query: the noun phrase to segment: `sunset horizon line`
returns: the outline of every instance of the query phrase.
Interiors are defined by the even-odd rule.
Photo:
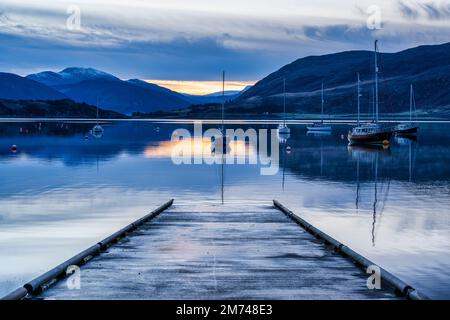
[[[222,91],[222,81],[218,80],[171,80],[149,79],[145,79],[144,81],[169,89],[176,92],[184,94],[199,95],[205,95],[214,93]],[[239,81],[231,80],[225,82],[225,91],[241,91],[247,87],[255,84],[258,80],[252,81]]]

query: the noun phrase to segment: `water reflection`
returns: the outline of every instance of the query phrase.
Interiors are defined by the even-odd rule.
[[[333,126],[333,133],[326,135],[308,135],[304,125],[292,125],[290,136],[278,136],[280,169],[276,176],[260,176],[260,165],[233,165],[222,162],[210,165],[175,165],[170,158],[182,150],[190,149],[194,156],[211,158],[211,141],[194,137],[180,141],[171,141],[172,132],[179,127],[193,131],[192,123],[119,122],[102,124],[104,135],[95,139],[90,133],[92,123],[58,122],[0,124],[0,219],[0,260],[11,262],[9,266],[0,266],[0,294],[32,276],[24,265],[40,272],[56,264],[71,253],[114,231],[125,223],[144,214],[152,207],[169,198],[176,198],[177,203],[195,203],[200,206],[203,201],[212,201],[217,204],[236,201],[244,205],[252,201],[268,204],[275,197],[322,229],[394,272],[400,272],[410,282],[435,297],[450,297],[450,212],[450,133],[445,124],[422,125],[419,137],[396,136],[389,148],[350,146],[342,137],[348,130],[348,126]],[[231,155],[241,158],[259,155],[259,151],[243,139],[230,144]],[[247,125],[230,124],[230,128],[274,128],[276,124]],[[204,131],[217,125],[212,123],[204,126]],[[16,153],[12,152],[11,145],[17,145]]]
[[[172,156],[174,150],[190,148],[195,156],[210,156],[211,142],[205,139],[194,138],[190,141],[172,142],[169,138],[175,126],[164,124],[147,124],[137,123],[104,125],[106,132],[97,145],[96,139],[85,141],[84,136],[90,133],[91,124],[75,123],[31,123],[26,124],[0,124],[0,159],[7,161],[25,156],[45,160],[61,160],[64,164],[72,166],[90,164],[96,164],[98,154],[101,161],[108,161],[124,155],[144,155],[148,157],[168,158]],[[446,163],[450,158],[444,138],[422,137],[420,157],[418,155],[419,143],[406,137],[396,137],[392,148],[380,150],[362,146],[347,147],[346,141],[339,138],[339,134],[333,135],[315,135],[308,138],[302,138],[303,127],[294,127],[289,145],[292,149],[292,159],[285,162],[286,168],[294,173],[312,178],[321,177],[326,179],[351,181],[354,175],[354,168],[348,164],[340,166],[339,171],[335,171],[336,166],[326,166],[325,163],[347,163],[356,159],[361,152],[360,161],[370,161],[371,150],[380,152],[381,162],[392,166],[393,180],[409,179],[408,170],[397,170],[404,165],[403,158],[409,159],[408,152],[403,152],[404,146],[411,146],[412,158],[417,157],[417,181],[433,181],[450,175],[450,168]],[[257,154],[257,150],[243,141],[238,141],[230,144],[232,155],[240,156]],[[284,137],[279,137],[281,154],[282,145],[286,143]],[[345,148],[349,149],[350,159],[341,151]],[[16,153],[12,154],[11,145],[17,145]],[[433,170],[424,164],[429,164],[433,167],[440,167],[440,170]],[[188,129],[192,129],[192,125],[184,125]],[[343,127],[341,131],[347,130]]]
[[[352,159],[356,161],[356,194],[355,205],[357,213],[359,212],[361,196],[360,198],[361,188],[360,178],[361,164],[362,163],[369,167],[373,168],[373,202],[371,203],[372,209],[372,225],[371,236],[372,246],[375,247],[376,243],[377,208],[381,205],[381,211],[377,213],[381,216],[384,206],[384,202],[379,203],[379,179],[378,175],[379,157],[382,156],[391,156],[390,148],[387,146],[376,146],[370,145],[364,146],[358,145],[349,145],[348,148],[349,153]],[[387,188],[385,188],[385,198],[388,198],[389,190],[390,178],[387,182]]]
[[[288,144],[288,141],[290,137],[290,133],[282,133],[278,132],[278,138],[280,145],[281,160],[282,172],[282,191],[284,191],[285,184],[286,168],[286,163],[287,157],[290,153],[291,148]]]
[[[147,146],[144,150],[144,155],[149,158],[154,157],[161,157],[165,158],[180,157],[187,154],[191,155],[191,157],[211,160],[215,155],[213,144],[214,142],[210,139],[202,137],[193,137],[189,139],[170,141],[162,141],[154,145]],[[245,157],[254,156],[258,153],[254,146],[245,141],[240,140],[236,140],[229,143],[226,154],[232,157]]]

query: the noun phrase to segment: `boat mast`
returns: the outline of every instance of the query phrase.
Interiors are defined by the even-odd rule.
[[[358,72],[357,75],[357,96],[358,94],[357,103],[357,110],[358,114],[357,119],[357,126],[361,125],[360,124],[360,95],[361,97],[360,90],[360,76]]]
[[[324,103],[324,94],[323,92],[324,88],[323,83],[322,81],[321,94],[321,122],[323,125],[323,119]]]
[[[98,118],[99,114],[98,105],[98,98],[97,96],[96,105],[96,113],[97,125],[98,123]]]
[[[225,98],[225,71],[223,71],[222,78],[222,110],[221,114],[222,122],[222,133],[224,133],[224,116]]]
[[[286,126],[286,91],[285,78],[283,78],[283,114],[284,122],[283,120],[284,126],[285,128]]]
[[[222,206],[224,203],[224,166],[226,149],[227,143],[225,134],[224,123],[224,117],[225,97],[225,71],[223,71],[222,78],[222,137],[221,148],[222,148],[221,152],[222,156],[221,167],[221,200]]]
[[[376,114],[375,119],[377,124],[379,119],[378,113],[379,111],[379,107],[378,88],[378,74],[379,70],[378,69],[377,52],[378,48],[377,47],[378,40],[375,40],[374,47],[374,53],[375,73],[375,110]]]
[[[376,114],[375,109],[375,89],[373,86],[372,90],[371,99],[372,112],[371,110],[372,116],[372,120],[374,123],[375,119],[375,112]]]
[[[413,98],[413,86],[414,85],[410,84],[410,121],[412,121],[412,114]]]

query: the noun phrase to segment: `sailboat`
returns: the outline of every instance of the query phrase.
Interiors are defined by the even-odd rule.
[[[378,72],[379,72],[377,59],[378,49],[377,44],[379,40],[375,40],[374,49],[374,55],[375,77],[374,75],[375,88],[374,92],[375,108],[374,121],[372,122],[360,124],[358,120],[358,125],[348,132],[348,141],[352,144],[371,144],[388,145],[393,133],[391,129],[383,126],[379,122],[379,118],[378,114],[379,110],[378,87]],[[358,100],[359,98],[359,80],[358,82]],[[358,117],[359,120],[359,114]]]
[[[96,125],[92,128],[92,135],[97,138],[101,138],[103,136],[104,130],[100,125],[99,122],[99,111],[98,104],[98,100],[97,98],[96,111],[96,117],[97,121]]]
[[[225,71],[223,71],[222,74],[222,97],[221,118],[221,128],[219,129],[221,133],[221,137],[217,139],[217,138],[213,140],[211,147],[211,151],[214,153],[220,150],[221,154],[223,155],[230,151],[231,149],[229,145],[228,144],[226,133],[224,120],[225,106]]]
[[[286,122],[286,93],[285,78],[283,78],[283,123],[278,126],[278,134],[281,135],[285,135],[290,134],[290,129],[287,125]]]
[[[313,125],[309,126],[307,126],[307,130],[310,131],[317,131],[321,132],[326,131],[330,131],[332,130],[331,125],[328,125],[324,124],[323,114],[324,110],[324,87],[322,82],[321,93],[321,122],[313,123]]]
[[[413,106],[415,110],[415,100],[413,86],[411,83],[410,88],[410,122],[406,123],[401,123],[395,126],[393,130],[396,134],[413,134],[417,133],[418,129],[418,125],[412,122],[412,120]]]

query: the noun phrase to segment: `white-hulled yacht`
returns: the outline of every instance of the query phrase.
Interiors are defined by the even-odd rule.
[[[316,122],[309,126],[307,126],[307,130],[311,132],[328,132],[332,130],[331,125],[327,124],[324,124],[323,114],[324,110],[324,89],[323,84],[322,82],[321,93],[321,122]]]
[[[410,122],[402,123],[399,124],[395,126],[393,130],[397,134],[413,134],[417,133],[418,129],[419,128],[417,124],[412,122],[412,119],[413,107],[415,111],[415,101],[413,85],[411,83],[410,88]]]
[[[290,128],[287,126],[286,121],[286,93],[285,78],[283,78],[283,123],[278,125],[278,133],[281,137],[281,135],[286,135],[290,134]]]
[[[97,99],[96,112],[96,117],[97,121],[96,125],[92,128],[92,135],[97,138],[101,138],[104,132],[104,131],[103,127],[99,124],[99,114],[98,101]]]

